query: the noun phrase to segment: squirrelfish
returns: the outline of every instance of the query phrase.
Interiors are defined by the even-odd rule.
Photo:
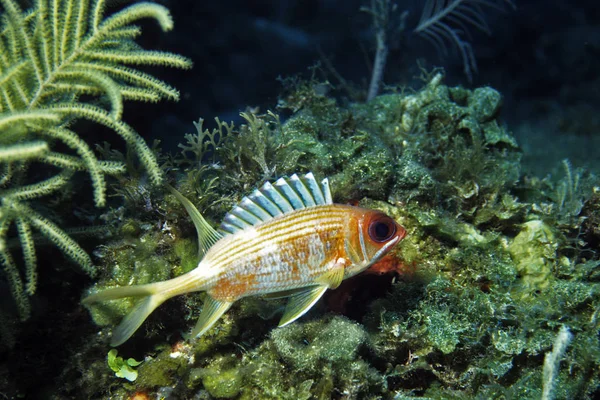
[[[192,203],[174,189],[169,189],[182,202],[193,221],[198,234],[200,261],[194,270],[170,280],[142,285],[107,289],[91,295],[84,299],[85,304],[127,297],[143,297],[113,332],[111,345],[116,346],[126,341],[139,327],[151,312],[166,300],[174,296],[190,292],[205,291],[208,295],[191,337],[202,335],[240,298],[255,295],[269,295],[289,298],[279,326],[289,324],[307,312],[327,290],[337,288],[343,280],[357,274],[379,260],[404,238],[406,230],[390,217],[379,211],[333,203],[328,179],[317,182],[311,172],[301,177],[297,175],[281,178],[273,184],[268,182],[245,198],[226,215],[217,232],[204,219]]]

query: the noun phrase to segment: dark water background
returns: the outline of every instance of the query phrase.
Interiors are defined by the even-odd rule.
[[[141,40],[144,45],[155,46],[190,57],[195,65],[190,71],[166,70],[158,71],[158,75],[181,90],[183,99],[178,103],[129,105],[124,116],[147,138],[161,138],[165,149],[174,151],[184,133],[193,131],[192,121],[202,117],[211,122],[216,115],[223,120],[239,120],[238,111],[256,105],[263,111],[274,108],[282,88],[277,78],[297,75],[310,76],[309,68],[327,57],[337,73],[353,84],[366,90],[375,48],[374,34],[370,16],[358,10],[369,2],[355,0],[249,1],[214,1],[160,1],[171,10],[175,20],[175,30],[165,35],[149,26]],[[507,7],[505,13],[488,8],[484,10],[491,30],[491,36],[471,28],[473,47],[479,70],[470,83],[464,74],[461,59],[454,53],[442,58],[431,44],[412,32],[419,20],[423,1],[396,1],[399,15],[404,10],[409,12],[404,31],[394,37],[384,77],[385,84],[420,87],[418,61],[428,69],[439,66],[445,68],[447,84],[474,87],[489,85],[500,91],[504,97],[503,119],[524,149],[524,170],[542,177],[556,169],[562,159],[569,158],[573,165],[595,169],[598,159],[600,119],[596,112],[600,97],[598,70],[600,62],[600,8],[593,1],[517,1],[515,11]],[[323,67],[319,77],[339,86],[339,81]],[[348,100],[341,91],[340,101]]]

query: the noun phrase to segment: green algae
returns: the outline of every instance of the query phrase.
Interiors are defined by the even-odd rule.
[[[304,324],[293,324],[281,329],[274,330],[271,336],[276,352],[290,365],[297,370],[313,372],[321,370],[325,364],[329,364],[335,367],[340,367],[356,358],[356,354],[360,346],[365,342],[367,335],[359,325],[338,317],[332,319],[324,326],[319,322],[311,322]]]
[[[214,372],[204,375],[202,382],[205,389],[215,398],[233,398],[240,392],[241,380],[238,370],[234,369],[229,370]]]
[[[174,273],[177,275],[181,275],[190,271],[197,267],[199,262],[198,257],[197,241],[193,239],[189,238],[189,239],[182,238],[182,239],[175,241],[173,248],[174,253],[180,260],[179,267],[180,265],[180,271],[178,270]]]
[[[383,95],[369,103],[340,107],[315,84],[301,84],[279,103],[295,113],[284,122],[274,114],[246,114],[244,125],[215,128],[223,134],[209,156],[216,163],[199,171],[190,167],[203,161],[188,151],[177,180],[184,194],[199,204],[209,220],[217,222],[228,207],[267,178],[310,170],[318,176],[330,176],[337,202],[358,201],[361,206],[379,209],[394,217],[409,233],[392,257],[398,263],[391,273],[371,281],[357,276],[354,285],[374,285],[377,299],[367,299],[362,314],[349,313],[354,320],[330,315],[327,299],[309,315],[284,328],[275,328],[280,303],[248,299],[235,306],[211,331],[196,340],[177,342],[176,331],[188,332],[201,309],[202,295],[188,295],[175,305],[165,304],[171,314],[182,314],[168,329],[155,320],[146,321],[150,339],[162,332],[157,348],[150,348],[143,332],[131,339],[146,351],[134,389],[157,392],[168,388],[181,398],[294,399],[326,399],[342,395],[348,398],[539,398],[542,392],[543,361],[563,324],[574,334],[556,381],[556,398],[591,398],[600,384],[595,372],[600,364],[598,337],[600,298],[597,224],[600,201],[593,184],[582,185],[584,173],[568,170],[561,181],[520,180],[520,148],[499,119],[502,96],[490,87],[471,90],[444,86],[441,75],[434,75],[421,91]],[[164,279],[187,271],[197,264],[193,229],[181,207],[170,197],[155,193],[126,203],[126,215],[112,213],[122,238],[106,244],[101,253],[102,287]],[[132,303],[116,304],[108,319],[92,308],[96,322],[115,323]],[[192,140],[198,145],[207,131],[201,128]],[[156,212],[143,211],[149,199]],[[152,231],[150,223],[164,228]]]
[[[381,391],[382,377],[376,370],[370,367],[360,355],[361,348],[367,348],[367,334],[361,326],[344,318],[335,317],[316,320],[301,324],[292,324],[272,332],[270,339],[266,340],[255,350],[247,354],[243,361],[244,367],[249,373],[246,379],[246,386],[243,388],[246,398],[279,398],[278,393],[283,393],[282,398],[292,398],[300,394],[291,388],[305,388],[312,398],[329,399],[336,391],[351,392],[354,396],[367,395],[370,390]],[[284,371],[295,371],[291,375]]]
[[[547,288],[552,278],[552,272],[556,265],[556,251],[559,245],[555,234],[552,228],[540,220],[532,220],[523,224],[521,230],[517,236],[513,239],[508,248],[511,255],[515,261],[515,266],[520,275],[524,286],[529,290],[539,290]]]
[[[143,364],[138,369],[138,378],[135,382],[134,389],[141,390],[155,389],[161,387],[170,386],[174,384],[185,374],[189,368],[189,359],[184,355],[173,357],[174,352],[170,349],[166,349],[151,357],[147,358]]]
[[[136,239],[126,239],[101,248],[96,254],[102,257],[106,267],[110,269],[110,274],[92,289],[99,290],[110,287],[132,284],[142,284],[169,279],[171,275],[170,263],[168,257],[157,256],[157,251],[162,238],[161,234],[148,230]],[[95,323],[102,326],[116,323],[129,312],[135,303],[135,299],[127,298],[87,306]]]
[[[129,358],[126,360],[121,357],[117,356],[119,350],[112,349],[108,352],[107,359],[107,363],[111,370],[115,372],[115,376],[126,379],[131,382],[136,381],[138,374],[134,368],[140,365],[143,361],[137,361],[133,358]]]

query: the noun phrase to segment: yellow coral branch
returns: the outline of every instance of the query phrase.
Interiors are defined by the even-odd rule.
[[[0,162],[8,162],[28,160],[39,158],[49,151],[48,144],[43,141],[34,141],[25,143],[7,146],[0,145]]]
[[[91,276],[95,275],[96,269],[89,256],[78,244],[56,225],[30,208],[19,203],[14,205],[19,214],[24,215],[27,221],[55,245],[68,257],[81,266],[82,269]]]
[[[23,217],[16,218],[17,229],[22,249],[26,270],[27,281],[26,288],[26,292],[29,296],[34,294],[37,286],[37,278],[36,265],[37,263],[33,239],[30,227]]]

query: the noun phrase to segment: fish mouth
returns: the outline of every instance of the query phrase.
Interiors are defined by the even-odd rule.
[[[402,235],[398,235],[394,238],[388,241],[385,245],[380,248],[369,262],[369,266],[372,265],[377,262],[385,255],[397,244],[400,242],[406,233],[406,232],[403,227],[403,233]]]

